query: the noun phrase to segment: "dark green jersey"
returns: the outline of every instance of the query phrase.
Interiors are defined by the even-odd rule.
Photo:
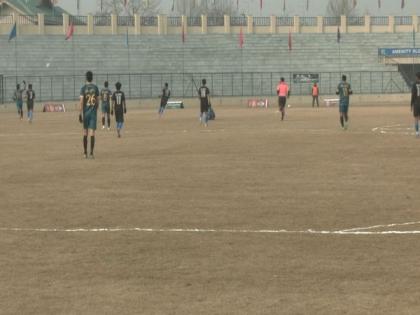
[[[350,84],[344,81],[343,81],[341,82],[340,82],[337,88],[337,93],[340,97],[340,99],[345,98],[349,98],[349,97],[352,93],[351,86]]]
[[[110,89],[106,88],[102,89],[100,94],[101,96],[101,101],[104,103],[109,103],[112,93]]]
[[[81,89],[80,96],[83,97],[83,109],[84,113],[92,112],[96,112],[98,107],[98,103],[99,91],[98,87],[95,84],[91,83],[86,83]]]

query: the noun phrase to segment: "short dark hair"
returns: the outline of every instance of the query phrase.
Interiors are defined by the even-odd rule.
[[[206,83],[206,79],[202,79],[202,84],[205,85]]]
[[[19,89],[20,88],[20,84],[17,84],[16,87],[16,89]]]
[[[108,81],[105,81],[104,84],[105,87],[108,87],[109,84]]]
[[[284,77],[281,77],[280,80],[282,82],[286,81],[285,80]]]
[[[30,89],[32,89],[32,84],[29,84],[28,87]]]
[[[86,79],[88,82],[92,82],[93,78],[93,74],[92,71],[87,71],[86,74]]]
[[[347,78],[346,75],[342,75],[342,81],[346,81]]]
[[[121,88],[122,84],[119,82],[118,81],[115,85],[116,89],[119,91]]]
[[[420,79],[420,72],[417,72],[416,75],[417,78]]]
[[[166,81],[165,86],[168,87],[168,83]]]

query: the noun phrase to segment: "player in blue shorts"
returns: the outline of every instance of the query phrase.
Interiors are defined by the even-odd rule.
[[[81,88],[80,97],[80,107],[79,120],[83,125],[83,137],[84,157],[87,158],[88,157],[87,153],[88,133],[90,136],[90,158],[94,158],[95,133],[97,122],[97,113],[99,101],[99,90],[97,86],[92,83],[93,79],[93,73],[89,70],[86,74],[86,84]]]
[[[13,96],[13,100],[16,102],[16,106],[18,111],[18,114],[20,118],[20,120],[23,120],[23,99],[24,89],[22,89],[20,88],[20,84],[16,84],[16,89]]]
[[[121,138],[121,131],[123,127],[124,123],[124,114],[126,114],[127,113],[125,96],[124,92],[120,90],[122,86],[120,82],[115,83],[116,90],[112,96],[112,106],[111,115],[115,114],[116,124],[117,134],[118,138]]]
[[[337,88],[336,94],[339,95],[339,102],[340,122],[341,126],[345,131],[348,127],[348,119],[349,99],[351,94],[353,94],[350,84],[346,82],[347,78],[346,79],[346,75],[342,75],[342,80],[339,84]]]
[[[105,117],[106,115],[107,123],[107,129],[110,130],[110,122],[111,124],[110,117],[110,100],[112,93],[110,89],[108,87],[108,81],[104,81],[104,89],[102,89],[100,93],[101,98],[101,102],[102,122],[102,129],[105,129]]]

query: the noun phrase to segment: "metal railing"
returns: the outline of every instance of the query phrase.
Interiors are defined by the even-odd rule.
[[[324,17],[323,21],[323,25],[326,26],[340,26],[341,24],[341,17]]]
[[[95,26],[111,26],[111,16],[94,16],[93,18],[93,22]]]
[[[201,16],[199,17],[188,17],[187,20],[187,25],[190,26],[201,26],[202,21]]]
[[[44,17],[44,24],[47,26],[62,26],[63,24],[63,16],[61,15],[49,15]]]
[[[294,82],[293,78],[297,74],[290,72],[230,72],[228,73],[163,73],[119,74],[97,74],[94,78],[101,88],[103,81],[109,81],[112,88],[117,81],[122,82],[122,89],[128,98],[156,98],[160,95],[162,87],[166,81],[170,85],[173,97],[181,98],[196,97],[196,89],[202,78],[206,78],[207,84],[211,91],[211,95],[219,97],[227,97],[234,96],[239,97],[276,96],[275,90],[280,77],[284,77],[290,86],[292,95],[310,95],[312,82]],[[0,101],[11,102],[16,83],[24,81],[32,84],[37,94],[37,102],[52,101],[78,100],[80,88],[84,81],[84,76],[62,75],[55,76],[4,76],[2,81],[0,75]],[[383,94],[406,93],[411,90],[398,71],[372,72],[345,72],[355,94]],[[334,95],[341,76],[340,72],[318,72],[318,84],[323,95]],[[299,73],[300,77],[304,77],[304,74]]]
[[[395,25],[412,25],[412,16],[395,16]]]
[[[294,24],[294,18],[292,17],[277,17],[276,20],[276,25],[279,26],[293,26]]]
[[[271,22],[270,17],[253,17],[253,22],[255,26],[270,26],[271,24]]]
[[[87,24],[87,16],[69,16],[69,23],[74,25],[77,26],[86,26]]]
[[[317,26],[317,18],[315,17],[301,17],[300,20],[300,25],[303,26]]]
[[[12,24],[13,22],[13,16],[11,15],[0,15],[0,24]]]
[[[118,16],[117,19],[117,25],[120,26],[134,26],[135,24],[134,17],[132,16]]]
[[[207,25],[210,26],[224,26],[224,17],[208,17],[207,20]]]
[[[18,24],[26,25],[30,24],[34,25],[38,25],[38,16],[36,15],[19,15],[18,18]]]
[[[240,16],[238,17],[231,16],[230,19],[230,25],[233,26],[246,26],[247,24],[247,17]]]
[[[158,22],[157,21],[157,17],[153,16],[142,16],[141,19],[141,26],[157,26]]]
[[[180,17],[168,17],[168,25],[171,26],[182,26],[182,18]]]
[[[348,18],[347,16],[347,25],[352,26],[364,26],[365,24],[365,18],[364,16],[362,17],[349,16]]]
[[[372,16],[371,19],[371,25],[386,26],[389,24],[389,17],[387,16]]]

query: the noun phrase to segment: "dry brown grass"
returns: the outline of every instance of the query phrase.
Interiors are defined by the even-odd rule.
[[[280,122],[275,110],[251,110],[234,107],[217,108],[217,120],[206,129],[199,126],[197,108],[168,110],[163,120],[158,120],[155,109],[129,109],[123,139],[118,139],[114,132],[97,130],[96,160],[82,160],[81,132],[76,113],[36,113],[34,123],[19,122],[14,112],[0,112],[1,228],[99,228],[106,227],[246,229],[331,230],[420,220],[419,201],[420,140],[399,133],[382,135],[371,131],[373,127],[394,124],[410,127],[412,122],[408,107],[352,107],[350,129],[345,132],[339,129],[337,108],[308,109],[291,108],[286,121]],[[351,235],[220,233],[112,232],[46,232],[1,230],[0,235],[0,314],[345,314],[418,314],[420,310],[419,279],[420,244],[418,235]]]

